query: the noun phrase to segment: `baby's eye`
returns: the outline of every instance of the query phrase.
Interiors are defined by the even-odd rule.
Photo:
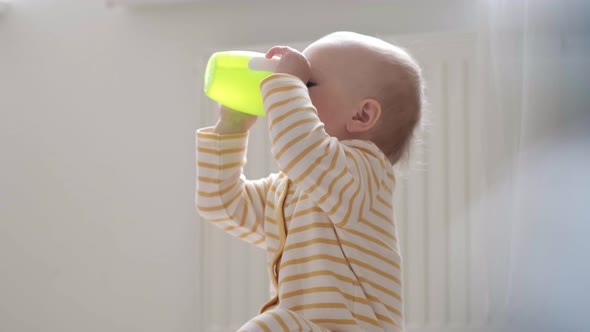
[[[306,85],[309,89],[310,88],[317,85],[315,82],[309,81],[306,83]]]

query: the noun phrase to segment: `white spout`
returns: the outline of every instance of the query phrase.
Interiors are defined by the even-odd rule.
[[[253,56],[249,61],[248,65],[249,69],[259,71],[266,71],[273,72],[275,71],[278,64],[279,60],[278,58],[274,58],[268,59],[264,56]]]

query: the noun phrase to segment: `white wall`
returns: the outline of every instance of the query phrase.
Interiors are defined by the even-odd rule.
[[[203,60],[211,50],[237,48],[244,45],[280,43],[314,39],[334,30],[351,30],[374,35],[385,35],[471,29],[474,24],[474,5],[466,1],[355,1],[344,3],[329,0],[319,5],[312,1],[252,5],[192,5],[134,8],[108,8],[100,1],[14,0],[9,10],[0,17],[0,331],[195,331],[200,321],[198,274],[197,217],[193,207],[194,191],[194,129],[207,124],[211,110],[200,109]],[[338,2],[338,15],[333,7]]]

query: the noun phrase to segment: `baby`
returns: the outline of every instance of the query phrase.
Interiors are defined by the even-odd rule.
[[[401,265],[397,232],[393,216],[392,196],[395,180],[392,166],[406,155],[414,131],[421,117],[422,81],[420,68],[406,52],[379,39],[350,32],[338,32],[320,39],[301,52],[288,47],[273,47],[266,57],[280,56],[276,72],[261,82],[261,91],[267,116],[273,156],[281,171],[259,180],[248,180],[243,176],[248,132],[257,118],[221,106],[217,125],[197,130],[197,183],[196,206],[202,217],[231,234],[265,250],[271,282],[271,298],[260,310],[260,314],[243,325],[240,331],[403,331]]]

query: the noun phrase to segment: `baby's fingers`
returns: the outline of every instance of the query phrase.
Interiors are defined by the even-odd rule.
[[[281,56],[291,51],[292,50],[290,47],[284,46],[274,46],[276,47],[272,47],[266,54],[266,58],[270,58],[269,59],[277,55]]]

